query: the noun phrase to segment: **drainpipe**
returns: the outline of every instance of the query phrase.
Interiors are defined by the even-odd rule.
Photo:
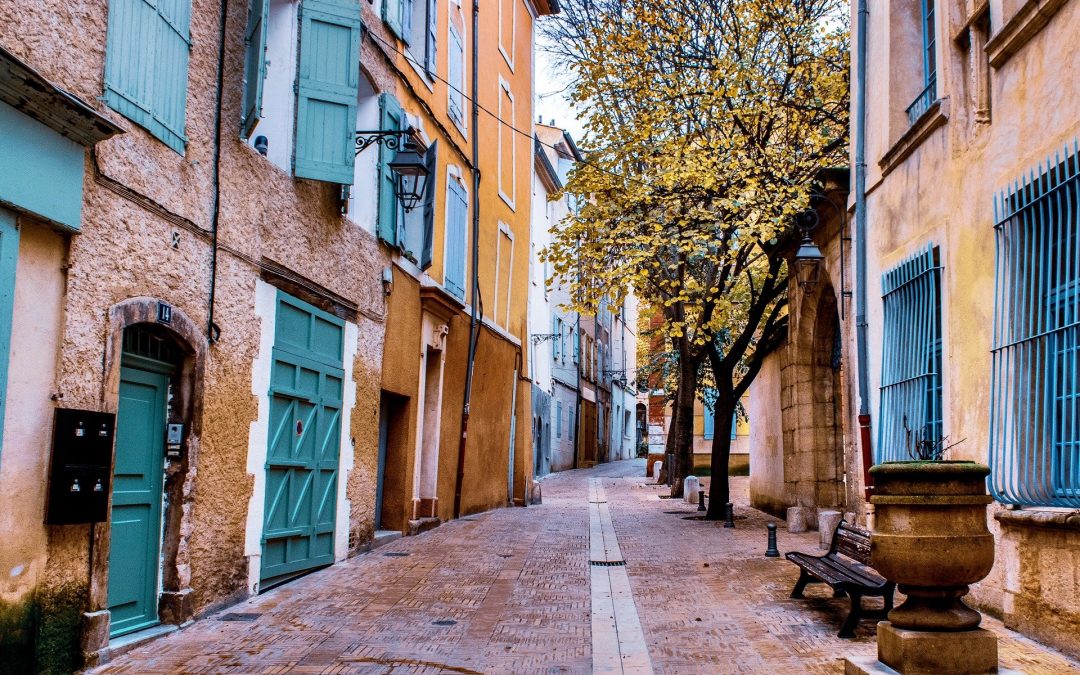
[[[573,461],[573,468],[578,469],[578,457],[580,437],[579,430],[581,426],[582,407],[581,378],[582,355],[580,327],[580,313],[577,313],[575,324],[575,341],[577,345],[577,351],[578,361],[575,365],[577,386],[575,399],[576,401],[576,412],[574,434]]]
[[[207,329],[207,339],[209,344],[215,344],[221,331],[214,321],[218,244],[218,228],[220,212],[220,175],[221,153],[221,122],[226,32],[228,0],[221,0],[217,72],[217,87],[215,95],[214,150],[213,189],[211,224],[211,271],[208,304]]]
[[[479,0],[473,0],[471,48],[471,72],[472,76],[471,95],[473,190],[471,282],[472,283],[470,329],[464,397],[458,455],[453,514],[455,519],[460,517],[462,489],[465,472],[465,463],[467,436],[476,350],[481,322],[481,316],[478,271],[480,220],[479,211],[480,203],[479,194],[480,184],[479,157],[478,146],[479,142],[478,125],[479,116],[478,89],[478,60]]]
[[[865,131],[866,127],[866,79],[868,0],[858,0],[857,17],[857,59],[855,101],[855,171],[856,313],[859,411],[858,417],[865,497],[868,501],[873,488],[869,471],[872,462],[867,345],[867,299],[866,294],[867,260],[866,151]]]

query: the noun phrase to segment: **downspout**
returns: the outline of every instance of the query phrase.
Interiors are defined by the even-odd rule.
[[[873,488],[869,471],[873,462],[872,457],[869,399],[869,386],[867,348],[867,294],[866,290],[867,268],[866,144],[865,138],[866,122],[866,79],[868,0],[858,0],[856,23],[857,43],[857,58],[855,101],[855,175],[856,313],[859,413],[858,417],[864,486],[864,496],[868,501]]]
[[[221,127],[225,48],[228,0],[221,0],[221,16],[219,30],[219,42],[217,72],[217,87],[215,98],[213,193],[211,223],[211,268],[207,322],[207,339],[209,344],[215,344],[221,331],[214,321],[218,244],[218,231],[220,211],[220,175],[221,153]]]
[[[471,48],[471,67],[472,81],[471,85],[472,159],[473,184],[472,243],[471,275],[472,279],[470,330],[460,438],[459,443],[453,514],[455,519],[460,517],[462,492],[465,470],[465,463],[467,436],[476,350],[481,320],[478,272],[479,268],[480,201],[479,197],[480,179],[478,143],[479,143],[478,124],[479,119],[478,86],[478,58],[479,0],[473,0]]]
[[[573,461],[573,468],[578,469],[578,459],[582,410],[581,377],[582,356],[580,326],[580,313],[577,313],[575,324],[575,342],[577,345],[577,362],[575,367],[577,384],[576,393],[576,410],[574,434]]]

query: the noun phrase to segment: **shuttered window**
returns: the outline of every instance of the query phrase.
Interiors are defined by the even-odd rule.
[[[1000,194],[995,201],[995,314],[993,327],[990,429],[991,492],[998,501],[1022,505],[1080,507],[1080,142],[1069,149]]]
[[[552,322],[552,355],[554,360],[558,361],[560,357],[562,326],[562,320],[557,317],[553,317]]]
[[[446,236],[444,263],[444,286],[454,296],[464,300],[464,280],[465,276],[468,209],[468,198],[465,187],[460,180],[451,177],[448,181],[447,195],[448,203],[447,207]]]
[[[424,156],[425,166],[428,172],[428,178],[426,183],[423,207],[423,232],[420,265],[421,270],[427,270],[432,264],[433,252],[435,196],[437,182],[437,165],[438,141],[436,140],[428,148]]]
[[[556,413],[556,437],[561,439],[562,435],[562,402],[557,400]]]
[[[251,0],[247,25],[245,33],[245,59],[244,86],[241,125],[241,139],[249,138],[261,115],[263,86],[266,75],[266,60],[265,56],[269,18],[270,0]]]
[[[715,430],[715,411],[713,404],[706,402],[704,406],[703,433],[703,438],[707,440],[711,440],[714,438]]]
[[[392,246],[398,245],[398,235],[399,203],[395,193],[395,183],[393,174],[388,165],[396,157],[396,151],[381,143],[379,150],[378,230],[378,236]],[[391,94],[383,93],[380,97],[380,129],[390,131],[402,130],[404,122],[404,114],[397,100]]]
[[[424,64],[426,72],[433,78],[436,76],[437,70],[437,0],[421,0],[426,2],[426,23]]]
[[[186,100],[189,56],[191,44],[189,29],[191,8],[189,0],[110,0],[106,53],[104,98],[107,105],[148,131],[178,153],[183,154],[187,140],[185,133]]]
[[[360,75],[359,62],[361,27],[360,8],[356,0],[305,0],[301,8],[294,164],[294,172],[297,177],[348,185],[352,183],[354,174],[356,111]]]
[[[452,23],[449,30],[448,69],[448,115],[460,126],[464,126],[464,52],[463,41],[456,27]]]
[[[405,0],[384,0],[383,9],[383,19],[393,34],[403,41],[407,41],[410,32],[403,30],[403,17]]]
[[[941,367],[942,355],[940,308],[940,278],[939,253],[937,247],[929,246],[885,273],[882,280],[884,313],[879,438],[876,454],[877,462],[913,459],[919,448],[941,443],[943,435]]]

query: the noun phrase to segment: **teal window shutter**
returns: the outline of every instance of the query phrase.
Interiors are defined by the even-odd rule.
[[[244,86],[241,125],[241,139],[248,139],[261,116],[262,97],[266,68],[266,60],[265,55],[269,9],[270,4],[269,0],[251,0],[247,27],[245,33],[245,63]]]
[[[556,413],[556,437],[561,439],[562,435],[562,402],[557,400]]]
[[[379,151],[378,236],[392,246],[398,245],[397,229],[398,211],[398,202],[395,192],[395,180],[389,165],[396,155],[396,151],[383,144],[379,144]],[[380,97],[380,130],[401,130],[403,125],[404,115],[399,103],[390,93],[382,93]]]
[[[732,419],[730,436],[731,440],[735,440],[737,437],[737,414],[733,414]]]
[[[399,37],[408,45],[410,45],[412,36],[414,12],[414,0],[401,0],[400,6],[401,8],[401,33]]]
[[[464,299],[464,285],[466,254],[466,237],[468,213],[468,198],[464,185],[456,179],[450,179],[448,183],[447,195],[449,199],[444,267],[444,285],[447,290],[460,299]]]
[[[715,420],[715,409],[713,404],[706,402],[704,406],[704,420],[703,437],[707,440],[712,440],[714,436]]]
[[[16,220],[13,213],[0,209],[0,453],[3,447],[3,426],[7,386],[8,363],[10,351],[10,338],[13,320],[13,305],[19,242],[19,231],[16,226]]]
[[[294,149],[294,173],[298,177],[346,185],[353,184],[355,149],[356,111],[360,75],[359,60],[361,28],[360,8],[357,0],[305,0],[301,7],[299,69],[297,81],[296,134]]]
[[[561,332],[561,321],[558,317],[553,317],[552,330],[553,335],[552,344],[552,354],[554,359],[558,361],[560,354]]]
[[[428,74],[434,78],[437,72],[437,0],[426,0],[426,14],[427,24],[425,34],[425,69]]]
[[[575,329],[573,340],[573,361],[576,365],[579,361],[581,344],[580,339],[580,332]]]
[[[405,39],[405,34],[403,33],[402,24],[403,0],[384,0],[383,11],[383,17],[384,21],[394,34],[400,39]]]
[[[190,0],[158,0],[155,4],[144,0],[111,0],[109,4],[104,98],[107,105],[145,129],[179,153],[183,154],[186,142],[185,128],[188,63],[191,44],[189,32],[190,18]]]
[[[451,25],[449,32],[448,67],[448,115],[460,125],[464,123],[463,107],[464,73],[464,50],[462,40],[455,27]]]
[[[426,270],[431,267],[433,254],[435,195],[437,181],[437,158],[438,142],[436,139],[425,153],[425,166],[428,172],[423,209],[423,248],[421,253],[420,268]]]

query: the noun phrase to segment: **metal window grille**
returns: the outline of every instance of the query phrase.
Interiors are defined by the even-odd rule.
[[[998,501],[1011,504],[1072,507],[1080,506],[1080,140],[999,194],[995,200],[995,311],[993,329],[990,435],[991,492]]]
[[[883,299],[884,311],[882,375],[878,445],[876,451],[876,462],[912,459],[918,444],[938,444],[943,437],[941,361],[942,349],[940,310],[940,269],[938,248],[931,245],[885,273],[883,277]]]

